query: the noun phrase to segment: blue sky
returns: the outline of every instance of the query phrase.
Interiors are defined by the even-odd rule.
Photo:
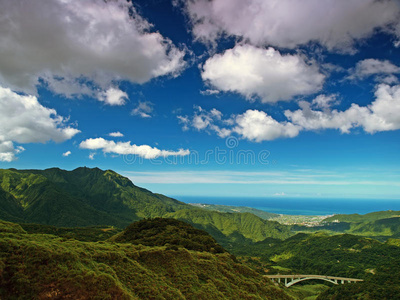
[[[400,5],[398,1],[352,0],[348,1],[202,0],[182,1],[176,0],[106,1],[16,1],[0,2],[0,168],[39,168],[58,167],[69,170],[82,166],[112,169],[131,178],[134,183],[156,192],[177,196],[229,196],[400,199]]]

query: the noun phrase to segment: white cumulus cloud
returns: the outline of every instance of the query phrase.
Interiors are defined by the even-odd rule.
[[[145,102],[139,102],[138,104],[131,112],[132,115],[139,116],[143,118],[150,118],[153,116],[151,115],[154,109],[154,105],[152,102],[148,101],[143,101]]]
[[[127,94],[119,89],[117,89],[112,87],[104,91],[100,92],[98,95],[98,99],[103,102],[109,105],[114,106],[120,106],[125,104],[128,99],[129,99]]]
[[[112,132],[108,134],[109,136],[114,137],[122,137],[125,135],[118,131],[116,132]]]
[[[242,138],[257,142],[272,140],[283,137],[293,137],[297,136],[300,128],[288,122],[279,122],[274,119],[263,111],[253,110],[248,110],[242,114],[233,115],[228,118],[223,118],[223,114],[215,108],[209,111],[205,110],[200,107],[195,107],[195,112],[192,117],[184,116],[178,116],[179,122],[183,125],[183,130],[187,130],[191,127],[199,131],[213,132],[222,138],[228,137],[233,133],[237,134]]]
[[[249,99],[256,97],[260,98],[262,102],[276,102],[280,100],[289,100],[298,95],[306,95],[315,93],[321,89],[325,78],[316,65],[307,63],[303,57],[299,55],[283,55],[278,51],[272,48],[265,49],[259,48],[249,45],[237,45],[232,49],[226,50],[224,53],[215,55],[207,60],[203,66],[202,74],[202,78],[214,88],[226,92],[236,92]]]
[[[83,95],[96,97],[99,92],[105,91],[104,101],[112,105],[119,105],[123,103],[124,95],[120,93],[110,93],[110,89],[115,81],[126,80],[136,83],[144,83],[155,77],[166,75],[177,76],[185,66],[184,58],[185,52],[180,50],[158,32],[152,32],[152,25],[140,16],[133,5],[124,0],[106,1],[54,0],[34,1],[14,0],[12,1],[0,1],[0,85],[8,87],[13,90],[33,94],[37,93],[36,87],[42,79],[53,92],[69,97]]]
[[[240,115],[236,116],[235,121],[236,126],[233,129],[234,132],[238,133],[241,137],[249,140],[258,142],[274,140],[278,138],[291,138],[297,136],[300,128],[296,126],[289,122],[279,122],[274,119],[263,111],[253,110],[247,110],[246,112]]]
[[[374,101],[369,105],[363,106],[354,103],[346,110],[332,109],[338,102],[336,95],[319,95],[310,102],[304,101],[299,101],[300,110],[285,110],[286,120],[278,121],[262,110],[250,109],[241,114],[232,115],[228,118],[224,118],[222,113],[215,109],[207,111],[198,106],[192,117],[184,116],[177,116],[185,131],[192,127],[199,131],[213,132],[223,138],[236,133],[241,138],[256,142],[269,141],[281,138],[292,138],[298,136],[301,131],[332,129],[338,130],[342,133],[349,134],[356,128],[360,128],[371,134],[378,132],[400,129],[400,85],[392,86],[380,83],[376,88]]]
[[[392,86],[385,84],[379,84],[375,93],[375,99],[370,105],[364,106],[360,106],[354,103],[346,110],[342,111],[336,110],[324,110],[324,111],[313,109],[309,102],[300,102],[301,109],[294,111],[285,110],[286,117],[294,124],[301,127],[304,130],[338,129],[343,133],[350,133],[351,129],[359,127],[369,133],[373,133],[383,131],[395,130],[400,129],[400,85]]]
[[[228,120],[222,120],[222,113],[218,110],[214,108],[209,111],[205,110],[199,106],[195,106],[195,112],[192,117],[184,116],[177,116],[179,121],[182,125],[182,130],[187,131],[191,127],[192,127],[199,131],[204,130],[214,132],[220,137],[224,138],[230,135],[232,131],[228,128],[224,128],[220,125],[218,123],[225,125]]]
[[[356,64],[355,68],[350,70],[350,74],[347,79],[363,79],[370,76],[375,75],[381,75],[376,78],[380,81],[384,81],[388,83],[397,83],[397,78],[393,74],[400,74],[400,67],[393,64],[387,60],[369,59],[365,59],[360,61]]]
[[[185,156],[190,154],[189,150],[180,149],[177,151],[163,150],[153,147],[146,145],[132,145],[130,141],[126,142],[115,142],[111,140],[107,140],[103,138],[91,138],[85,140],[80,143],[80,148],[84,149],[97,150],[101,149],[105,153],[112,153],[122,155],[137,155],[146,159],[154,159],[159,157],[178,156]]]
[[[71,155],[71,151],[66,151],[66,152],[62,154],[62,156],[67,157],[70,155]]]
[[[392,30],[394,23],[399,30],[399,16],[400,8],[396,1],[352,0],[345,1],[329,0],[215,0],[194,0],[192,1],[183,1],[186,13],[189,17],[194,36],[201,41],[213,43],[223,35],[242,37],[254,45],[271,45],[286,48],[295,48],[300,45],[304,45],[310,42],[317,42],[329,49],[344,52],[354,52],[353,45],[355,40],[362,39],[372,35],[375,29]],[[400,36],[400,29],[397,34]]]
[[[21,146],[15,147],[13,143],[25,144],[28,143],[44,143],[51,140],[57,142],[62,142],[71,138],[81,131],[68,125],[66,119],[58,115],[56,111],[45,107],[40,104],[35,96],[27,95],[20,95],[7,88],[0,87],[0,160],[7,161],[11,161],[15,159],[15,155],[25,150]]]

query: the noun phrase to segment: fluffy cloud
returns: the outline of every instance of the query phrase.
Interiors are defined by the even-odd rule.
[[[354,103],[347,109],[342,111],[331,108],[338,103],[335,95],[319,95],[310,102],[303,101],[299,102],[300,109],[293,111],[285,110],[286,121],[278,121],[263,111],[249,109],[242,114],[234,115],[224,120],[222,113],[216,110],[206,111],[198,107],[192,117],[184,116],[177,116],[185,131],[191,127],[201,131],[215,132],[219,137],[225,137],[236,133],[242,138],[256,142],[269,141],[281,138],[292,138],[297,136],[301,131],[331,129],[336,129],[348,134],[355,128],[362,128],[365,132],[373,134],[377,132],[395,130],[400,129],[400,85],[390,86],[386,84],[379,84],[375,92],[375,99],[370,105],[360,106]]]
[[[319,108],[325,110],[329,109],[333,104],[337,103],[336,96],[337,95],[318,95],[317,97],[312,100],[312,105],[313,105],[317,108]]]
[[[44,143],[51,140],[57,142],[61,142],[69,139],[81,131],[66,124],[67,120],[57,114],[55,110],[44,107],[40,104],[35,96],[24,96],[16,93],[7,88],[0,87],[0,161],[11,161],[15,159],[15,155],[24,150],[21,146],[15,147],[13,142],[22,144],[27,143]]]
[[[0,84],[16,90],[36,95],[36,86],[41,78],[52,91],[69,97],[83,94],[95,97],[99,91],[107,91],[100,98],[112,105],[120,105],[124,95],[112,90],[108,90],[115,80],[126,80],[137,83],[143,83],[155,77],[165,75],[177,75],[185,65],[183,58],[185,53],[174,46],[171,41],[157,32],[151,32],[151,25],[137,13],[133,5],[124,0],[106,1],[89,0],[85,1],[74,0],[34,1],[14,0],[16,1],[0,1],[0,56],[7,59],[0,59]]]
[[[195,106],[195,111],[194,115],[190,118],[187,116],[177,116],[179,121],[182,125],[182,130],[187,131],[190,126],[194,128],[199,131],[203,130],[215,132],[218,136],[223,138],[228,136],[232,133],[231,129],[224,128],[215,123],[220,123],[224,125],[231,121],[227,120],[222,120],[222,113],[215,108],[209,111],[205,110],[199,106]]]
[[[177,151],[163,150],[153,147],[146,145],[140,145],[138,146],[134,144],[132,146],[130,141],[126,142],[115,142],[111,140],[106,140],[103,138],[93,138],[80,142],[80,148],[84,149],[97,150],[101,149],[105,153],[113,153],[121,155],[137,155],[146,159],[154,159],[159,157],[178,156],[185,156],[190,154],[189,150],[180,149]]]
[[[108,134],[109,136],[114,137],[122,137],[125,135],[123,134],[122,133],[118,131],[119,132],[112,132]]]
[[[380,84],[377,88],[375,95],[376,99],[368,106],[361,106],[353,103],[349,109],[343,111],[333,110],[326,110],[322,111],[313,109],[309,103],[305,102],[300,102],[301,109],[297,110],[293,112],[288,110],[285,113],[286,117],[294,124],[301,127],[304,130],[335,129],[339,129],[343,133],[349,133],[351,129],[359,127],[363,128],[365,132],[372,133],[400,129],[400,85],[391,87],[385,84]]]
[[[105,91],[101,92],[97,95],[99,100],[104,102],[109,105],[114,106],[120,106],[125,104],[128,99],[128,95],[124,92],[118,89],[111,87]]]
[[[182,116],[178,115],[177,118],[179,123],[182,124],[182,130],[185,131],[189,130],[190,120],[188,116]]]
[[[1,141],[0,139],[0,161],[9,162],[13,161],[17,159],[16,154],[18,154],[24,151],[25,149],[21,146],[19,146],[15,147],[12,141]]]
[[[367,37],[373,33],[375,29],[380,28],[387,30],[395,23],[400,28],[398,24],[400,7],[396,1],[352,0],[348,1],[326,0],[268,0],[194,0],[192,1],[182,1],[185,5],[185,10],[188,15],[193,28],[192,31],[195,37],[206,42],[213,42],[223,35],[238,36],[250,41],[253,45],[272,45],[287,48],[292,48],[316,41],[330,50],[337,50],[346,52],[353,51],[354,40]]]
[[[396,74],[400,73],[400,67],[393,64],[387,60],[369,59],[365,59],[360,61],[356,64],[355,68],[350,70],[350,76],[348,76],[348,79],[363,79],[370,76],[375,75],[381,75],[376,79],[380,81],[384,81],[388,84],[397,82],[397,78],[391,74]]]
[[[133,109],[131,113],[132,115],[139,116],[143,118],[150,118],[152,117],[151,112],[152,114],[154,107],[153,109],[154,104],[148,101],[143,101],[145,102],[139,102],[136,108]]]
[[[187,130],[191,127],[199,131],[215,132],[219,137],[224,138],[234,133],[238,134],[242,138],[258,142],[269,140],[272,140],[283,137],[293,137],[298,135],[299,131],[298,127],[288,122],[278,122],[264,112],[256,110],[247,110],[245,113],[237,115],[233,115],[226,119],[224,119],[222,113],[215,109],[208,111],[205,110],[197,106],[194,114],[191,118],[187,117],[178,116],[179,121],[183,126],[183,130]]]
[[[214,55],[205,62],[202,72],[202,78],[212,86],[217,89],[228,92],[237,92],[249,99],[256,97],[260,97],[262,102],[275,102],[281,100],[289,100],[298,95],[305,95],[315,93],[321,89],[324,81],[325,76],[319,72],[319,68],[314,65],[306,63],[304,59],[298,55],[281,55],[280,52],[272,48],[265,49],[259,48],[249,45],[238,45],[222,54]]]
[[[299,128],[289,122],[279,122],[274,119],[263,111],[253,110],[247,110],[246,112],[240,115],[236,116],[235,121],[236,125],[232,130],[237,133],[242,137],[252,141],[260,142],[273,140],[278,138],[293,137],[297,136],[299,132]]]
[[[71,151],[68,151],[64,153],[63,152],[62,156],[67,157],[70,155],[71,155]]]

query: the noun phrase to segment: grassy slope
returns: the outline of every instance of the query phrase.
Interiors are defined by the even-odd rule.
[[[237,256],[240,261],[244,261],[262,274],[316,274],[357,278],[366,280],[361,283],[332,286],[318,296],[318,299],[330,299],[334,300],[343,299],[367,299],[386,300],[400,299],[400,239],[390,239],[383,243],[373,239],[347,234],[340,234],[332,236],[321,233],[306,234],[300,233],[283,241],[276,239],[267,239],[261,242],[242,245],[236,244],[230,250]],[[302,288],[289,294],[300,299],[307,294]],[[317,291],[312,295],[310,299],[315,299]]]
[[[341,214],[335,215],[324,220],[326,222],[331,222],[335,220],[337,220],[341,222],[356,223],[367,222],[375,221],[381,219],[389,218],[397,216],[400,216],[400,211],[393,211],[390,210],[386,211],[382,211],[370,213],[362,215],[358,214]]]
[[[344,215],[338,215],[325,219],[323,223],[320,226],[308,227],[297,225],[292,225],[291,230],[299,232],[310,232],[325,231],[333,234],[342,233],[346,233],[368,237],[373,237],[379,240],[384,241],[391,237],[400,237],[400,211],[381,211],[379,212],[375,212],[363,215],[356,214]]]
[[[251,213],[261,218],[266,220],[279,216],[278,214],[271,213],[261,210],[249,207],[239,206],[218,205],[208,204],[190,204],[196,207],[214,211],[222,212],[237,213]]]
[[[261,241],[268,237],[279,238],[286,238],[292,235],[287,226],[282,225],[277,222],[264,220],[250,213],[224,213],[213,211],[206,211],[198,209],[192,209],[188,210],[181,210],[177,212],[166,215],[166,217],[170,217],[185,221],[195,226],[198,225],[207,225],[207,227],[200,227],[200,228],[210,232],[213,228],[221,232],[226,236],[233,236],[238,233],[242,234],[246,238],[255,241]]]
[[[250,264],[261,273],[297,274],[301,273],[348,277],[364,279],[363,283],[348,284],[331,287],[322,293],[318,299],[367,299],[386,300],[400,299],[400,239],[391,239],[383,243],[373,239],[347,234],[336,235],[332,236],[320,233],[308,234],[301,233],[283,241],[270,239],[254,244],[249,244],[233,249],[235,255],[246,255],[238,258]],[[298,290],[299,294],[291,294],[300,296],[302,292]]]
[[[54,168],[45,170],[0,170],[0,217],[8,221],[45,224],[66,227],[76,227],[100,225],[116,226],[123,228],[132,222],[143,218],[167,216],[184,220],[196,224],[197,228],[205,229],[220,241],[231,240],[225,236],[230,235],[236,238],[242,239],[246,238],[257,241],[269,236],[284,238],[290,235],[289,231],[278,223],[265,221],[258,217],[248,213],[244,214],[218,213],[211,211],[197,209],[192,206],[168,197],[159,194],[155,194],[145,189],[135,186],[129,179],[109,170],[103,171],[99,169],[79,168],[72,171],[67,171]]]
[[[110,226],[100,226],[78,227],[58,227],[49,225],[26,223],[20,223],[21,228],[23,228],[27,233],[40,234],[49,234],[68,239],[75,239],[81,241],[104,241],[110,238],[123,230]]]
[[[286,299],[290,299],[283,291],[246,266],[235,262],[229,253],[214,254],[207,252],[196,252],[180,247],[175,250],[169,250],[165,247],[151,247],[126,243],[100,242],[83,242],[71,239],[67,239],[45,234],[26,234],[20,226],[0,221],[0,299],[146,299]]]

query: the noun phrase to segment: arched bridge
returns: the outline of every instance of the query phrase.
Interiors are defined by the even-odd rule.
[[[334,284],[339,284],[359,282],[364,281],[361,279],[350,278],[340,277],[331,276],[319,275],[264,275],[264,277],[266,277],[270,279],[274,282],[284,282],[286,287],[289,287],[299,282],[307,280],[315,280],[315,279],[328,281]]]

